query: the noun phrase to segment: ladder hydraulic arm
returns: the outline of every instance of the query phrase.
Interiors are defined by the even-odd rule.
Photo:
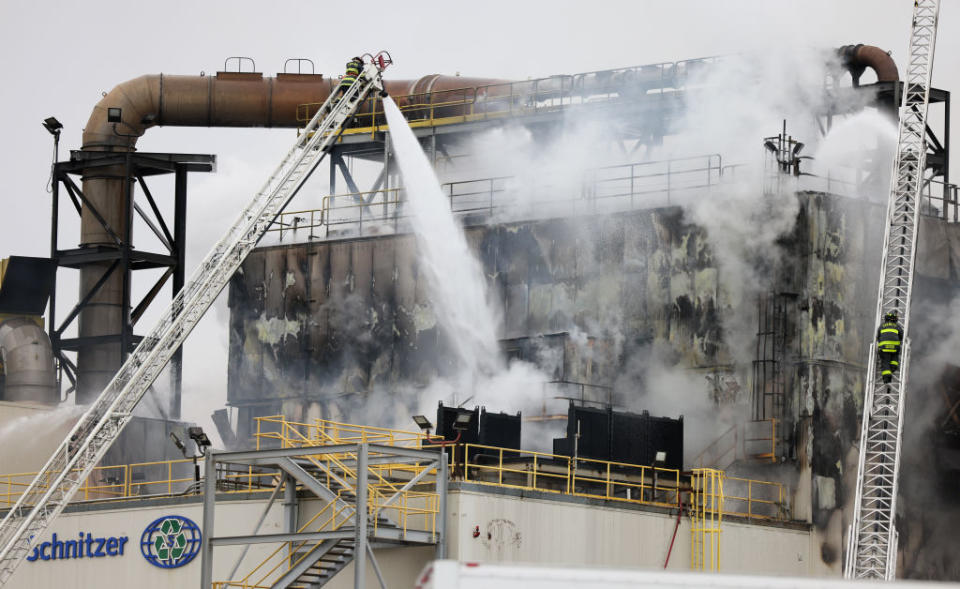
[[[924,177],[926,151],[925,134],[931,77],[939,11],[939,0],[915,0],[912,28],[900,115],[898,149],[894,163],[886,220],[882,266],[876,320],[878,329],[887,312],[896,312],[900,319],[902,334],[908,334],[917,236],[917,217]],[[895,372],[891,383],[884,383],[878,368],[877,342],[870,346],[864,403],[855,506],[849,533],[844,573],[847,578],[894,579],[896,575],[897,533],[895,526],[897,491],[902,436],[904,397],[907,382],[910,350],[909,340],[905,337],[902,344],[899,375]]]
[[[0,586],[5,584],[41,534],[65,507],[130,419],[136,406],[173,355],[278,215],[304,184],[372,90],[383,92],[382,72],[391,62],[387,53],[383,52],[369,59],[357,79],[340,97],[335,89],[303,131],[277,168],[220,241],[214,246],[158,322],[128,358],[102,393],[84,414],[0,524]]]

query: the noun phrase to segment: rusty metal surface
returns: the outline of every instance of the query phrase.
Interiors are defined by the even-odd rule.
[[[276,77],[264,77],[258,73],[218,72],[216,76],[146,75],[119,84],[97,103],[85,127],[83,137],[83,150],[126,150],[134,148],[138,138],[151,126],[282,127],[297,127],[296,105],[324,101],[337,83],[336,79],[317,74],[283,74]],[[387,92],[398,97],[423,94],[496,83],[501,80],[433,74],[416,80],[392,80],[385,83]],[[107,122],[107,108],[118,107],[122,109],[123,123],[116,124]]]

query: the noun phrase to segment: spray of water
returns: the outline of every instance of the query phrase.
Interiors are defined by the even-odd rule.
[[[487,293],[486,282],[481,266],[469,249],[463,229],[454,217],[434,171],[415,136],[395,103],[387,96],[384,105],[392,142],[403,177],[406,190],[405,212],[417,237],[421,270],[425,273],[431,294],[431,301],[439,323],[448,335],[464,374],[474,384],[479,376],[493,373],[501,369],[497,339],[498,314]]]

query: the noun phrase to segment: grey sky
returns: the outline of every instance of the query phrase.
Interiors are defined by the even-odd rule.
[[[890,50],[903,70],[912,4],[909,0],[676,0],[524,2],[495,0],[479,3],[424,0],[417,2],[187,1],[145,2],[89,0],[85,2],[4,0],[0,5],[0,68],[6,80],[0,87],[0,120],[5,138],[0,171],[7,187],[0,197],[0,255],[48,255],[50,199],[45,191],[52,142],[39,121],[54,114],[65,125],[60,154],[79,147],[81,130],[100,95],[122,81],[147,73],[193,74],[221,70],[225,56],[249,55],[267,76],[281,70],[286,57],[308,57],[316,63],[318,73],[339,75],[346,57],[358,53],[388,48],[397,62],[387,76],[404,79],[439,73],[519,79],[691,58],[783,45],[832,47],[862,42]],[[281,156],[294,136],[291,130],[163,129],[151,129],[137,146],[142,150],[217,154],[222,163],[217,174],[192,179],[188,240],[196,248],[205,248],[229,222]],[[943,8],[933,84],[948,89],[955,88],[960,69],[960,6],[949,0]],[[187,371],[188,379],[220,400],[226,377],[222,355]],[[201,327],[200,340],[226,342],[226,328],[209,319]],[[216,402],[196,403],[186,400],[186,418],[203,419]],[[78,232],[76,226],[64,228],[62,240],[72,247]],[[61,297],[76,297],[75,286]],[[195,262],[204,252],[194,250],[191,255]]]

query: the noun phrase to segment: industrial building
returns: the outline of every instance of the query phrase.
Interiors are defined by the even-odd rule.
[[[860,436],[882,252],[891,142],[877,141],[850,163],[808,157],[840,127],[865,115],[893,127],[905,86],[890,54],[867,44],[825,51],[805,120],[779,120],[753,144],[754,156],[700,151],[689,137],[699,111],[725,92],[721,79],[741,67],[740,57],[713,57],[519,81],[433,75],[414,80],[382,79],[438,176],[449,215],[461,227],[495,321],[496,359],[467,374],[463,341],[481,337],[453,327],[436,291],[436,278],[415,220],[381,93],[337,95],[336,77],[298,71],[266,76],[239,60],[212,76],[146,75],[120,84],[95,106],[79,148],[53,166],[50,258],[8,257],[0,268],[0,428],[45,428],[33,448],[4,449],[0,509],[64,483],[33,483],[48,456],[99,455],[97,466],[36,540],[8,587],[99,586],[107,574],[117,586],[310,587],[410,587],[434,558],[801,576],[841,576],[856,493]],[[228,404],[213,415],[221,445],[181,418],[183,351],[170,348],[170,365],[134,414],[130,406],[112,449],[88,446],[77,406],[101,402],[101,390],[132,382],[150,366],[127,362],[160,340],[138,328],[171,284],[174,301],[162,337],[182,343],[176,315],[186,307],[186,205],[190,175],[215,171],[216,155],[137,151],[137,142],[152,126],[279,127],[327,165],[303,174],[322,186],[321,208],[277,210],[261,236],[235,235],[230,247],[249,241],[229,279]],[[942,116],[925,128],[926,155],[914,277],[910,404],[924,409],[908,415],[899,510],[899,577],[945,580],[960,578],[949,530],[960,518],[951,502],[960,429],[960,365],[941,352],[956,339],[943,313],[960,295],[960,203],[949,175],[949,90],[931,88],[928,102]],[[80,291],[75,301],[57,300],[55,283],[63,269],[80,270]],[[174,214],[165,218],[149,185],[172,174]],[[137,301],[131,286],[140,270],[160,270],[161,278]],[[58,228],[80,220],[80,246],[63,245]],[[159,253],[140,245],[134,220],[164,247]],[[531,153],[562,153],[575,145],[571,158],[546,166]],[[389,65],[389,55],[363,56],[378,75]],[[321,126],[339,115],[333,132]],[[57,120],[47,126],[59,141]]]

